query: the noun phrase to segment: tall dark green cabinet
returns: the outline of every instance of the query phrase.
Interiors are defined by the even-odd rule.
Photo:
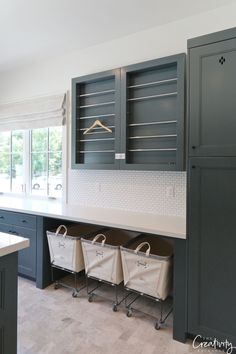
[[[188,181],[188,255],[189,270],[188,277],[188,332],[193,335],[199,335],[229,341],[236,345],[236,184],[236,28],[193,39],[188,41],[189,59],[189,140]]]

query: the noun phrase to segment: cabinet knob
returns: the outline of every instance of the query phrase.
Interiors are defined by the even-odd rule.
[[[192,169],[195,169],[197,167],[194,165],[192,165]]]
[[[24,219],[20,220],[23,222],[21,223],[25,223],[28,222]]]
[[[2,216],[0,216],[0,219],[4,219],[4,217]]]
[[[197,146],[192,146],[192,149],[195,149],[196,147]]]

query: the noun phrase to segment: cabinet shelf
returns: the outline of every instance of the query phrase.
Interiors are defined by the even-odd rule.
[[[148,139],[163,138],[172,138],[177,137],[177,134],[167,134],[165,135],[157,135],[141,136],[132,136],[128,138],[130,139]]]
[[[143,88],[153,86],[165,84],[177,82],[177,78],[171,78],[173,79],[169,79],[157,81],[149,82],[141,84],[132,85],[128,86],[129,89],[138,88]]]
[[[109,114],[101,114],[97,115],[85,116],[77,117],[76,119],[84,120],[87,119],[93,119],[100,118],[100,119],[104,117],[113,117],[116,115],[113,113]]]
[[[112,105],[116,104],[115,103],[114,101],[110,101],[110,102],[94,103],[96,104],[84,105],[78,107],[81,109],[89,108],[98,107]]]
[[[81,139],[80,142],[92,142],[107,141],[113,141],[116,139],[112,138],[96,138],[92,139]]]
[[[129,98],[128,101],[136,101],[147,100],[151,99],[164,97],[175,96],[177,95],[177,92],[170,92],[172,93],[167,93],[155,95],[146,96],[134,98]]]
[[[177,123],[177,121],[175,120],[171,120],[169,121],[160,121],[150,122],[134,123],[128,125],[131,127],[142,126],[151,125],[155,125],[170,124]]]
[[[175,148],[154,148],[152,149],[130,149],[127,151],[134,152],[144,152],[159,151],[177,151],[177,149]]]
[[[90,150],[84,151],[86,150],[82,150],[78,152],[85,154],[86,153],[115,153],[115,150]]]
[[[115,90],[111,89],[113,90],[107,90],[95,92],[88,93],[84,94],[80,94],[79,97],[86,97],[97,96],[111,93],[115,93]]]

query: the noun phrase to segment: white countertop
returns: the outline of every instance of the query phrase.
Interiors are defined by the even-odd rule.
[[[143,232],[184,239],[186,238],[186,218],[175,216],[169,216],[146,213],[126,211],[117,209],[92,207],[76,205],[63,204],[53,200],[43,200],[27,198],[17,198],[4,196],[0,196],[0,209],[13,211],[62,219],[105,226]]]
[[[13,235],[6,233],[4,233],[0,232],[0,257],[7,255],[11,253],[16,252],[25,248],[29,247],[29,239],[18,236]]]

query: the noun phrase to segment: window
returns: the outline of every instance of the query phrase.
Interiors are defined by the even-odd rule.
[[[63,187],[62,178],[62,135],[66,136],[66,131],[63,127],[66,123],[66,115],[67,97],[65,93],[61,93],[54,95],[42,96],[24,100],[11,102],[0,105],[0,192],[5,192],[27,194],[38,196],[62,197],[62,191]]]
[[[55,127],[51,128],[47,128],[37,129],[31,131],[31,147],[30,151],[31,157],[31,193],[33,194],[48,195],[57,197],[61,196],[62,186],[62,127]]]
[[[35,195],[43,196],[62,197],[62,191],[62,125],[55,127],[35,129],[29,131],[17,130],[10,132],[0,132],[0,192],[25,193]]]
[[[4,132],[0,133],[0,188],[2,192],[10,192],[10,191],[18,193],[23,191],[23,135],[24,137],[23,131],[16,131],[12,132]]]

